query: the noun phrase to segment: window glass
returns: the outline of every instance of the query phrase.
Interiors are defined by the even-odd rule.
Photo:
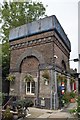
[[[30,82],[27,82],[27,91],[29,94],[30,90]]]
[[[32,82],[31,85],[31,93],[35,93],[35,82]]]
[[[35,93],[35,82],[27,82],[26,85],[26,93],[31,93],[29,94],[34,93]]]

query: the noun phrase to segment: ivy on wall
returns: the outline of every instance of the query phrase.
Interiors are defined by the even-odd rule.
[[[32,75],[28,74],[26,74],[24,78],[24,81],[27,82],[33,82],[34,80]]]
[[[57,79],[59,83],[64,82],[66,85],[67,83],[67,79],[65,75],[58,74]]]

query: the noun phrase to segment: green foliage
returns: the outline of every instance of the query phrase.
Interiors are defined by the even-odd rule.
[[[75,98],[76,94],[76,92],[75,94],[73,90],[72,92],[65,92],[65,93],[62,98],[63,99],[65,104],[69,103],[72,98]]]
[[[9,42],[6,42],[2,44],[2,77],[6,77],[9,73],[10,59],[10,53],[9,46]]]
[[[76,94],[76,92],[75,94],[73,90],[71,93],[70,91],[70,98],[75,98]]]
[[[32,100],[22,99],[23,100],[19,100],[16,102],[17,106],[24,107],[32,107],[33,105],[33,104]]]
[[[1,106],[4,100],[6,98],[4,97],[8,94],[0,92],[0,104]]]
[[[15,76],[10,74],[9,74],[7,78],[7,80],[9,80],[11,82],[15,80]]]
[[[25,82],[30,82],[34,81],[33,76],[29,74],[27,74],[24,78]]]
[[[75,81],[74,77],[71,77],[70,80],[70,84],[74,83]]]
[[[67,82],[67,79],[65,75],[58,74],[57,78],[58,82],[64,82],[66,86]]]
[[[76,113],[76,109],[70,109],[69,112],[71,114]]]
[[[63,95],[62,99],[64,102],[64,104],[68,104],[70,101],[70,94],[71,93],[67,92]]]
[[[13,115],[14,114],[10,113],[10,109],[8,107],[3,114],[3,116],[2,114],[3,120],[12,120],[13,119]]]
[[[4,2],[2,7],[0,8],[0,12],[1,18],[3,23],[1,29],[2,27],[2,41],[8,41],[9,37],[9,32],[12,28],[22,25],[26,23],[33,22],[31,21],[38,20],[41,16],[42,18],[45,14],[45,8],[41,2],[33,2],[28,0],[25,2]]]
[[[77,115],[78,113],[80,118],[80,96],[78,96],[77,103],[78,104],[77,109]]]
[[[9,31],[13,28],[17,27],[26,23],[33,22],[31,21],[37,20],[41,17],[45,16],[45,10],[46,10],[42,3],[40,2],[34,2],[27,0],[25,1],[27,2],[10,2],[12,1],[8,2],[3,2],[2,8],[1,6],[0,9],[0,15],[1,31],[0,30],[1,34],[0,38],[3,44],[2,47],[2,76],[5,77],[9,74],[9,69],[10,57],[10,53],[9,38]]]
[[[21,118],[19,117],[24,117],[26,115],[25,110],[23,115],[23,111],[24,106],[27,110],[27,107],[32,107],[34,105],[32,101],[33,100],[24,99],[20,99],[22,100],[17,100],[16,102],[16,106],[18,110],[18,117]]]
[[[0,105],[2,105],[7,95],[8,97],[8,95],[9,94],[5,93],[0,92]]]
[[[44,70],[43,75],[42,73],[42,77],[47,79],[48,81],[50,77],[49,78],[49,74],[48,70]]]

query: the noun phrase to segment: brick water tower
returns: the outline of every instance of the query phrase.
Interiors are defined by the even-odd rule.
[[[15,77],[15,83],[10,85],[10,90],[13,89],[14,89],[14,94],[17,96],[25,97],[28,99],[32,99],[35,105],[35,101],[37,100],[37,104],[46,108],[48,108],[50,109],[52,103],[53,95],[51,98],[51,90],[54,94],[54,90],[52,89],[55,77],[54,76],[54,71],[53,74],[51,70],[53,70],[53,72],[56,65],[56,72],[59,73],[64,72],[69,70],[69,63],[68,61],[70,57],[71,47],[70,41],[69,40],[67,36],[59,22],[55,15],[48,17],[46,17],[37,21],[32,22],[18,27],[11,30],[9,35],[9,39],[11,50],[10,70],[10,74],[14,75]],[[48,83],[46,83],[43,77],[43,73],[47,70],[48,74],[49,74]],[[30,76],[34,79],[29,81],[29,80],[25,82],[25,76]],[[57,57],[57,58],[55,57],[56,55]]]

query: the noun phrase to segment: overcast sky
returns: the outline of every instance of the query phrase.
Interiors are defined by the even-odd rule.
[[[78,57],[78,1],[80,0],[33,0],[36,1],[43,1],[41,2],[45,5],[44,6],[48,5],[48,7],[46,9],[46,13],[48,16],[55,15],[56,15],[56,16],[58,19],[63,28],[67,35],[71,43],[71,50],[70,59],[73,59]],[[74,61],[70,62],[71,69],[72,68],[78,68],[78,64],[73,62]],[[1,1],[2,1],[4,0],[0,0]]]

